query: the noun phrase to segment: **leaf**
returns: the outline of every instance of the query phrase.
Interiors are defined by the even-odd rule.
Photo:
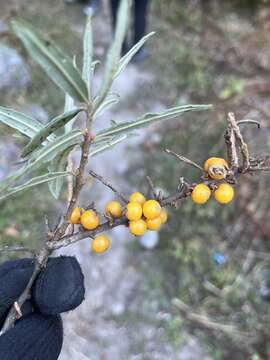
[[[211,109],[212,105],[183,105],[171,108],[167,109],[159,113],[150,113],[143,116],[134,121],[124,122],[118,124],[111,127],[107,129],[103,130],[96,135],[96,140],[103,136],[114,135],[126,134],[134,130],[137,130],[153,124],[158,121],[163,121],[172,119],[176,117],[185,112],[192,111],[198,111]]]
[[[47,73],[50,77],[60,88],[66,92],[76,100],[82,102],[88,102],[88,93],[86,85],[79,72],[74,66],[69,58],[61,52],[62,51],[49,40],[45,39],[38,31],[26,22],[19,20],[12,20],[12,27],[17,36],[21,39],[25,47],[31,55]]]
[[[58,156],[52,161],[48,167],[49,172],[52,173],[59,172],[63,172],[66,170],[68,159],[68,157],[72,149],[72,147],[71,147]],[[57,178],[49,182],[48,186],[49,186],[50,191],[56,200],[57,199],[58,199],[60,195],[64,182],[64,177],[57,177]]]
[[[74,118],[79,112],[85,110],[83,109],[85,108],[81,107],[79,108],[75,108],[58,116],[54,118],[39,131],[25,147],[22,152],[22,157],[26,156],[30,153],[34,151],[37,147],[39,147],[48,136],[57,130],[62,127]]]
[[[105,72],[101,87],[96,98],[94,102],[94,115],[107,96],[109,92],[116,74],[118,70],[122,45],[124,41],[128,22],[130,5],[131,4],[130,0],[122,0],[120,4],[117,16],[118,21],[116,27],[114,40],[108,52],[106,63]]]
[[[58,137],[52,142],[45,147],[34,153],[28,162],[27,167],[31,168],[31,170],[38,168],[40,165],[45,164],[52,160],[68,148],[76,145],[81,143],[82,139],[82,134],[80,130],[74,130],[71,132]]]
[[[31,138],[35,136],[42,128],[42,124],[36,120],[22,113],[9,108],[1,107],[0,108],[0,122],[2,122],[8,126],[14,129]]]
[[[96,112],[95,115],[95,117],[101,116],[103,113],[111,107],[119,102],[120,96],[116,93],[110,93],[100,106]]]
[[[87,19],[85,31],[84,36],[84,49],[83,54],[84,52],[83,63],[83,68],[82,75],[83,79],[87,85],[88,90],[89,98],[91,97],[91,92],[92,72],[92,64],[93,48],[92,23],[91,14]]]
[[[31,171],[36,170],[45,164],[51,161],[60,154],[67,149],[81,143],[82,139],[82,134],[80,130],[73,130],[72,132],[63,135],[57,138],[46,146],[42,148],[36,152],[32,154],[32,156],[27,162],[24,166],[7,178],[2,181],[0,185],[0,191],[8,188],[15,182],[20,178],[25,175]]]
[[[67,93],[65,95],[65,99],[64,112],[67,112],[73,110],[75,106],[73,98]],[[66,133],[71,131],[73,126],[73,124],[76,119],[75,117],[72,121],[68,122],[65,126],[65,131]]]
[[[94,143],[90,149],[90,156],[94,156],[109,149],[119,143],[126,139],[127,139],[128,136],[126,135],[122,135],[118,136],[113,136],[108,139],[107,137],[107,139],[96,144]]]
[[[49,182],[54,181],[61,178],[62,179],[66,176],[71,174],[68,172],[56,172],[52,173],[47,173],[47,174],[36,177],[33,178],[25,183],[25,184],[15,187],[4,193],[0,193],[0,201],[4,200],[10,196],[15,194],[16,193],[27,190],[35,186]]]
[[[118,77],[120,73],[124,70],[131,60],[135,54],[139,51],[149,38],[153,36],[155,33],[156,32],[152,32],[146,35],[137,43],[121,58],[119,65],[118,70],[115,75],[114,78]]]

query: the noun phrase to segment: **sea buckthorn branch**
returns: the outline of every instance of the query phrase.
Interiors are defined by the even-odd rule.
[[[86,238],[93,238],[97,235],[104,232],[108,231],[118,226],[123,225],[127,225],[128,221],[126,217],[122,217],[118,219],[116,219],[113,221],[108,221],[98,226],[95,230],[91,230],[87,231],[83,230],[71,235],[67,235],[63,237],[57,241],[53,241],[47,242],[47,247],[51,250],[55,250],[68,246]]]
[[[195,162],[175,153],[171,150],[166,149],[167,153],[172,155],[182,161],[203,171],[202,179],[202,183],[190,185],[181,178],[177,193],[164,198],[160,195],[157,200],[143,200],[149,203],[155,203],[159,208],[167,206],[177,206],[180,201],[191,196],[194,202],[200,204],[204,204],[209,198],[213,190],[215,197],[218,202],[225,204],[232,200],[234,193],[233,188],[228,184],[235,184],[239,176],[245,173],[257,171],[264,171],[270,169],[265,164],[268,158],[268,155],[260,159],[256,159],[250,158],[249,154],[248,147],[243,138],[239,127],[232,112],[228,114],[228,127],[225,134],[229,164],[223,158],[211,158],[206,161],[204,166],[210,161],[209,167],[218,170],[218,172],[210,172],[208,168],[203,168]],[[76,174],[76,180],[72,196],[62,224],[58,225],[54,232],[48,232],[46,241],[44,246],[35,256],[36,263],[34,272],[26,288],[17,301],[10,310],[3,328],[2,333],[11,328],[20,313],[20,307],[30,296],[33,283],[40,272],[46,265],[48,258],[54,250],[73,244],[87,237],[97,240],[98,236],[101,243],[97,243],[94,248],[96,252],[102,252],[108,248],[109,244],[109,240],[103,235],[95,236],[101,233],[122,225],[129,226],[135,222],[129,218],[127,214],[128,208],[123,214],[117,218],[111,218],[105,222],[99,225],[99,219],[93,210],[86,210],[93,216],[97,218],[96,222],[93,228],[81,227],[77,233],[73,233],[73,228],[70,234],[66,234],[68,228],[70,224],[70,218],[73,213],[81,191],[85,181],[85,172],[88,161],[90,147],[92,138],[89,127],[84,132],[84,139],[79,167]],[[110,188],[126,205],[128,201],[125,196],[101,176],[90,170],[90,175],[100,181],[106,186]],[[151,218],[146,216],[145,220],[138,220],[142,222],[149,221],[149,226],[156,226]],[[154,195],[157,196],[152,180],[149,177],[148,181]],[[243,163],[241,167],[239,161],[238,149],[240,149]],[[140,233],[136,233],[137,229],[130,228],[131,232],[136,235],[143,235]],[[202,190],[204,199],[199,199],[194,196],[198,193],[200,197]],[[222,167],[226,170],[220,173],[219,172]],[[150,231],[155,229],[149,227]]]

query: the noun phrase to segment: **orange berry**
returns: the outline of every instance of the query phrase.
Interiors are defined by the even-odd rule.
[[[161,212],[161,207],[159,203],[155,200],[147,200],[143,205],[143,215],[148,219],[153,219],[159,216]]]
[[[131,202],[127,204],[126,209],[126,217],[131,221],[135,221],[139,220],[142,216],[142,207],[139,203],[135,202]]]
[[[162,224],[166,223],[168,219],[168,214],[166,210],[167,209],[162,208],[161,212],[159,218],[160,216],[161,222]]]
[[[112,201],[108,203],[107,204],[105,210],[105,214],[108,216],[113,216],[111,217],[117,218],[121,217],[122,213],[122,208],[120,203],[116,201]]]
[[[153,219],[147,219],[146,221],[147,229],[155,231],[155,230],[159,230],[160,227],[162,223],[161,216],[157,217]]]
[[[106,251],[110,246],[110,241],[107,236],[103,235],[97,235],[92,242],[92,251],[96,253],[102,253]]]
[[[209,199],[211,195],[211,191],[209,187],[207,185],[203,184],[197,184],[194,188],[191,195],[193,202],[195,202],[197,204],[202,204],[206,203]]]
[[[141,236],[146,232],[147,228],[146,222],[144,220],[140,219],[135,221],[130,221],[129,225],[129,229],[132,234],[136,236]]]
[[[228,168],[229,168],[227,161],[224,159],[222,158],[212,157],[205,161],[204,165],[204,169],[212,179],[219,180],[223,179],[226,177]]]
[[[84,228],[88,230],[92,230],[98,227],[100,223],[99,217],[97,215],[95,211],[91,210],[86,210],[81,216],[81,223]]]
[[[224,184],[219,185],[217,189],[214,193],[214,198],[215,196],[216,201],[222,204],[226,204],[232,201],[234,197],[234,188],[230,185],[226,183],[222,183]]]
[[[138,192],[135,192],[130,195],[129,200],[130,202],[134,202],[138,203],[142,205],[145,203],[146,199],[144,195],[142,193]]]
[[[70,217],[70,223],[73,224],[80,224],[81,213],[81,209],[79,207],[75,207],[77,208],[74,208]]]

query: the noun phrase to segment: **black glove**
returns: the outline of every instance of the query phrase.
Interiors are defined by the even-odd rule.
[[[56,258],[50,258],[45,269],[40,274],[34,284],[30,301],[27,301],[21,309],[23,314],[22,318],[15,323],[15,326],[0,337],[0,360],[56,360],[61,350],[63,337],[63,332],[61,319],[58,314],[74,309],[83,301],[85,292],[83,275],[79,264],[74,257],[58,257]],[[34,270],[34,263],[32,259],[20,259],[22,260],[10,261],[5,263],[0,266],[0,329],[10,308],[25,288]]]

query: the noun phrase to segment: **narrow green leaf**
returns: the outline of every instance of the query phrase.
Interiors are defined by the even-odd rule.
[[[122,0],[120,4],[117,16],[118,21],[117,22],[114,40],[108,52],[106,63],[105,72],[101,87],[96,98],[94,102],[94,114],[96,112],[107,96],[109,92],[116,74],[118,70],[122,46],[125,38],[127,27],[129,15],[130,4],[131,4],[130,0]]]
[[[124,70],[129,63],[133,57],[142,47],[150,37],[152,37],[155,33],[156,32],[151,32],[145,36],[137,43],[122,57],[120,61],[118,70],[115,75],[114,78],[118,77],[120,73]]]
[[[1,122],[14,129],[29,137],[30,138],[34,137],[42,128],[42,124],[36,120],[22,113],[9,108],[1,107],[0,108],[0,122]]]
[[[177,117],[184,112],[208,110],[213,106],[209,105],[185,105],[183,106],[178,106],[171,108],[165,110],[159,113],[150,113],[143,116],[134,121],[124,122],[120,123],[102,131],[97,134],[96,139],[97,140],[102,136],[126,134],[135,130],[137,130],[153,124],[158,121],[164,121],[172,119]]]
[[[86,85],[77,69],[73,65],[71,60],[67,56],[62,53],[62,51],[49,40],[45,38],[34,28],[26,22],[19,20],[13,20],[12,25],[13,29],[16,34],[22,41],[25,47],[31,55],[47,73],[56,84],[76,100],[82,102],[88,102],[88,93]]]
[[[64,112],[68,112],[75,108],[74,100],[67,92],[65,95],[65,99]],[[73,127],[73,125],[76,119],[76,116],[72,121],[68,122],[65,126],[65,131],[66,133],[71,131]]]
[[[83,79],[87,85],[89,97],[90,99],[91,97],[92,74],[92,64],[93,48],[92,27],[92,23],[91,14],[87,19],[85,31],[84,36],[84,43],[83,41],[84,47],[83,68],[82,75]]]
[[[113,136],[108,139],[105,140],[107,141],[102,141],[98,143],[93,143],[93,144],[90,149],[90,156],[94,156],[109,149],[114,146],[121,142],[127,138],[127,135],[121,135],[119,136]]]
[[[98,118],[96,117],[100,116],[111,107],[119,102],[120,96],[116,93],[110,93],[100,106],[96,112],[95,114],[95,118]]]
[[[64,172],[65,171],[67,167],[68,157],[73,148],[71,147],[58,156],[49,164],[48,169],[50,173],[60,172]],[[60,195],[64,182],[64,177],[57,177],[57,178],[51,181],[50,181],[48,185],[51,193],[54,197],[56,199],[58,199]]]
[[[6,200],[9,197],[19,192],[27,190],[35,186],[39,185],[59,179],[63,179],[66,176],[71,174],[67,172],[55,172],[53,173],[47,173],[47,174],[32,178],[32,179],[28,181],[24,184],[13,188],[3,193],[0,193],[0,201]]]
[[[51,161],[60,154],[67,149],[81,143],[82,139],[82,134],[80,130],[74,130],[71,132],[63,135],[57,138],[46,146],[42,148],[34,153],[32,155],[25,165],[10,176],[2,181],[0,185],[0,191],[7,189],[20,178],[27,174],[31,171],[36,170],[45,164],[49,163]]]
[[[43,164],[45,164],[52,160],[68,148],[76,145],[81,143],[82,139],[82,134],[80,130],[74,130],[67,134],[57,137],[54,141],[50,143],[45,147],[34,153],[27,163],[27,167],[32,170],[37,168]]]
[[[56,117],[49,121],[32,139],[25,147],[22,152],[22,157],[25,157],[39,147],[48,136],[57,130],[62,127],[70,121],[80,112],[84,110],[84,109],[85,108],[81,107],[79,108],[75,108]]]

